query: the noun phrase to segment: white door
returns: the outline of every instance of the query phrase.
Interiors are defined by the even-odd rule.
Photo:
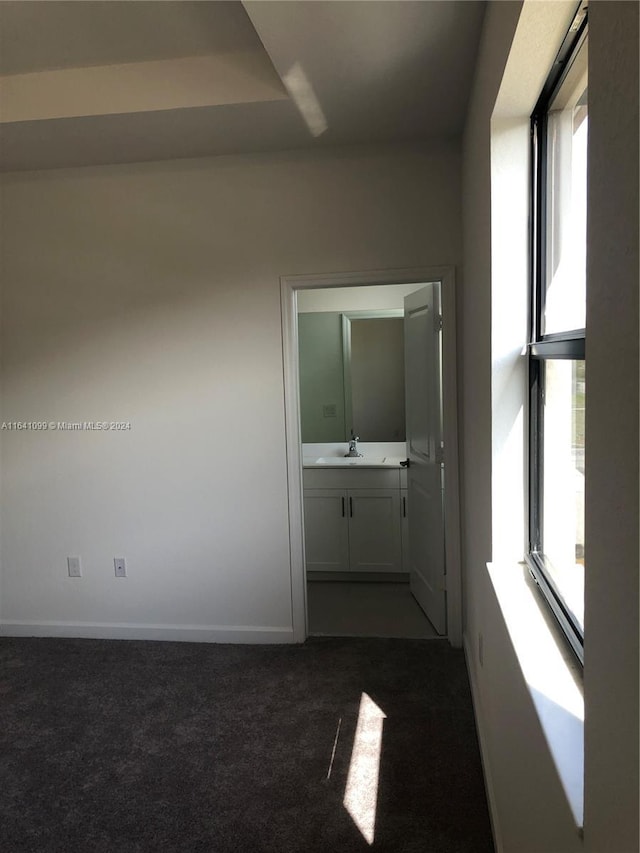
[[[406,431],[409,465],[407,476],[409,515],[409,566],[411,591],[438,633],[446,634],[446,609],[443,507],[442,442],[441,302],[440,283],[430,284],[405,298],[405,353]]]

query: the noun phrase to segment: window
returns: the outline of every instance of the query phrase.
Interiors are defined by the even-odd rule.
[[[583,660],[584,620],[584,575],[585,571],[584,526],[585,397],[586,217],[588,105],[587,55],[588,45],[586,9],[581,9],[565,40],[532,116],[532,269],[531,336],[528,348],[530,392],[530,506],[528,563],[533,576],[552,609],[579,659]]]

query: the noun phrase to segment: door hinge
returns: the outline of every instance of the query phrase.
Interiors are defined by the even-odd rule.
[[[436,464],[444,464],[445,459],[444,458],[444,443],[440,443],[440,447],[436,448],[435,458]]]
[[[441,331],[443,328],[443,315],[441,314],[435,314],[434,317],[434,327],[436,331]]]

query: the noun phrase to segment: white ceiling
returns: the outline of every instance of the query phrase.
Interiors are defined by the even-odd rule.
[[[0,4],[0,74],[4,75],[64,68],[165,59],[237,50],[261,49],[260,41],[240,2],[145,2],[130,0],[62,0],[36,0],[32,2],[8,0]]]
[[[0,165],[3,170],[44,168],[345,144],[456,136],[463,128],[485,3],[460,0],[307,2],[168,2],[152,0],[4,2],[0,2]],[[305,78],[315,94],[328,129],[314,138],[285,87],[293,67]]]

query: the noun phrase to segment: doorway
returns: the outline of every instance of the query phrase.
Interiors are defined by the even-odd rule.
[[[416,609],[416,626],[423,614],[408,595],[408,578],[415,596],[424,608],[424,584],[414,562],[407,562],[407,541],[417,542],[420,536],[402,537],[402,559],[396,559],[401,533],[401,509],[408,493],[402,487],[413,489],[413,501],[421,514],[429,504],[419,501],[420,456],[414,457],[415,470],[400,469],[399,461],[407,458],[406,436],[399,436],[396,428],[389,436],[368,434],[371,441],[355,446],[366,450],[365,458],[344,459],[353,415],[347,409],[353,389],[327,391],[314,404],[318,422],[309,426],[309,417],[301,418],[304,393],[300,389],[299,313],[309,314],[342,307],[336,314],[351,321],[372,311],[398,315],[398,298],[429,285],[438,298],[437,312],[431,305],[425,309],[437,321],[441,318],[437,339],[442,360],[441,439],[437,441],[438,481],[442,475],[444,502],[441,515],[442,577],[434,587],[441,599],[442,619],[434,620],[438,635],[446,634],[453,645],[461,645],[461,623],[456,399],[455,378],[455,297],[453,268],[429,269],[287,277],[281,280],[289,499],[292,610],[295,641],[303,641],[314,628],[308,617],[314,620],[319,598],[327,597],[328,587],[315,587],[310,596],[308,584],[321,581],[335,587],[338,571],[342,585],[342,614],[334,609],[335,629],[320,633],[376,633],[374,628],[361,627],[345,628],[345,607],[350,599],[366,611],[366,598],[381,592],[383,586],[392,621],[394,608],[403,607],[402,592]],[[433,529],[433,522],[409,512],[409,521],[418,529]],[[371,287],[385,291],[386,305],[370,303]],[[410,444],[414,451],[424,452],[417,435]],[[422,455],[435,463],[435,445]],[[430,636],[414,626],[409,635]],[[329,432],[341,422],[342,434]],[[305,560],[305,508],[307,525],[307,548]],[[310,442],[313,437],[338,441]],[[365,522],[374,535],[363,531]],[[352,584],[355,570],[359,584]]]

